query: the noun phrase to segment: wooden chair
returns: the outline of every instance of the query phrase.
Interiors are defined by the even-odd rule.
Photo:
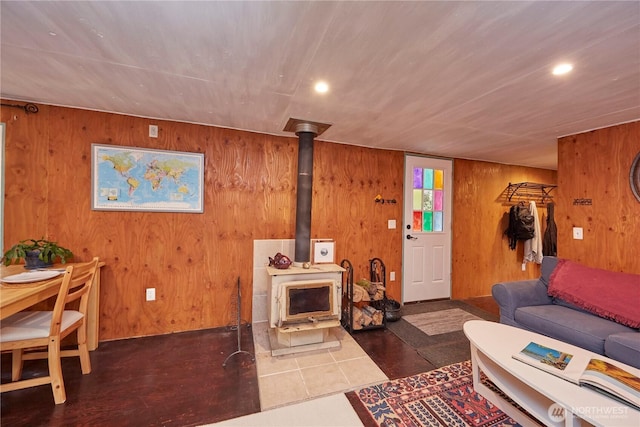
[[[66,395],[61,365],[61,357],[79,356],[83,375],[91,372],[90,358],[86,341],[86,316],[90,289],[92,285],[99,261],[97,257],[89,262],[67,267],[55,304],[53,311],[25,311],[17,313],[3,320],[0,327],[0,348],[2,352],[12,350],[12,382],[0,385],[0,392],[12,391],[45,384],[51,384],[55,403],[60,404],[66,402]],[[21,380],[23,360],[48,359],[48,376]],[[77,348],[61,351],[61,340],[77,329]],[[77,310],[65,309],[68,303],[81,299]],[[47,350],[43,351],[44,346]]]

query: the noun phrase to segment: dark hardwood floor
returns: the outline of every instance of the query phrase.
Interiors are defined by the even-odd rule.
[[[237,331],[225,328],[115,341],[101,342],[97,350],[91,353],[92,374],[82,376],[78,358],[67,358],[62,361],[67,395],[66,404],[55,405],[49,385],[1,394],[0,399],[0,425],[6,426],[191,426],[216,422],[260,411],[256,366],[246,354],[232,356],[225,367],[221,366],[226,358],[237,349]],[[354,338],[389,377],[393,379],[431,370],[435,367],[418,355],[416,351],[387,330],[379,329],[354,334]],[[497,315],[497,307],[490,296],[463,301]],[[46,370],[46,361],[25,362],[25,377]],[[254,353],[250,326],[242,326],[242,349]],[[2,355],[2,383],[10,379],[10,355]]]

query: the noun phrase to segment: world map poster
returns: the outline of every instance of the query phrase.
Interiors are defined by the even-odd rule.
[[[204,154],[106,145],[92,144],[92,210],[117,210],[203,213],[204,163]]]

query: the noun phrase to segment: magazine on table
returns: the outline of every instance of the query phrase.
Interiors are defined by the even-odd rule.
[[[586,360],[581,360],[568,353],[547,347],[531,341],[527,346],[513,356],[513,358],[578,385],[590,388],[619,400],[640,410],[640,378],[629,371],[601,359],[593,358]]]

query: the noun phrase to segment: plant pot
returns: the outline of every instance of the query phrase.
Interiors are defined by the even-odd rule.
[[[24,268],[28,270],[32,270],[50,267],[53,265],[53,261],[46,262],[38,258],[40,251],[27,251],[25,255],[25,266]]]

